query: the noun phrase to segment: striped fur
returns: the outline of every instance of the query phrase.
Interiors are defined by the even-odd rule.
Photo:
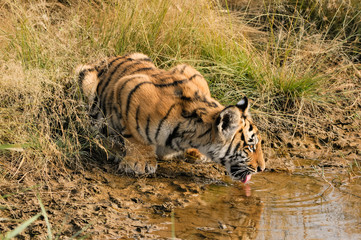
[[[110,137],[121,143],[124,138],[126,155],[121,161],[120,168],[125,171],[139,174],[154,173],[156,169],[156,158],[171,158],[190,149],[195,149],[208,158],[225,166],[232,178],[244,181],[248,175],[254,173],[259,169],[263,170],[265,166],[261,146],[260,137],[248,114],[249,107],[247,98],[243,98],[237,105],[225,107],[211,97],[207,82],[199,72],[187,65],[180,65],[167,71],[157,68],[147,56],[138,53],[128,55],[113,57],[92,65],[81,65],[77,70],[79,77],[79,84],[89,105],[89,113],[91,117],[104,124],[98,124],[97,127],[102,134]]]

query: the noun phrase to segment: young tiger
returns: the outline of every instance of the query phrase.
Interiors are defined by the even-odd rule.
[[[114,140],[113,151],[119,150],[124,142],[126,153],[118,166],[124,171],[138,174],[155,173],[157,166],[156,158],[169,159],[188,151],[194,154],[195,149],[206,157],[224,166],[232,178],[245,182],[249,180],[251,175],[259,170],[264,170],[265,166],[259,133],[250,118],[248,101],[246,96],[235,105],[225,107],[211,97],[208,85],[203,76],[193,68],[187,65],[179,65],[167,71],[156,68],[149,57],[140,53],[136,53],[128,55],[110,58],[95,64],[78,66],[77,70],[81,89],[89,105],[89,113],[92,118],[97,120],[97,127],[102,134]]]

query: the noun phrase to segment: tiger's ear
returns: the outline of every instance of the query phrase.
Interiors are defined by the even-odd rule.
[[[249,105],[247,97],[243,97],[236,105],[243,113],[244,115],[248,115],[249,109]]]
[[[219,134],[224,140],[230,140],[233,136],[238,128],[240,121],[241,114],[238,108],[239,107],[231,106],[233,107],[228,107],[221,111],[219,115],[216,120],[216,127]]]

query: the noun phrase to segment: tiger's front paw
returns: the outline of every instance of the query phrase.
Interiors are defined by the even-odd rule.
[[[136,159],[129,157],[125,156],[119,164],[118,170],[119,170],[126,173],[138,175],[153,174],[156,172],[157,166],[157,161],[154,159],[146,159],[148,160],[142,159]]]
[[[184,154],[187,161],[193,163],[206,162],[210,161],[207,157],[199,152],[199,150],[192,148],[191,149],[187,149]]]

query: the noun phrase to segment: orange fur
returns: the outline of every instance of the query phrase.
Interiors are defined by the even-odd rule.
[[[89,113],[95,120],[105,122],[104,126],[98,127],[103,136],[109,136],[125,143],[126,155],[121,161],[120,166],[122,170],[141,174],[148,173],[154,173],[156,168],[156,158],[171,158],[188,150],[193,156],[205,156],[224,165],[232,177],[236,179],[245,179],[244,176],[265,168],[259,132],[252,122],[248,113],[249,106],[247,98],[243,98],[237,105],[225,107],[211,97],[207,81],[198,71],[188,65],[179,65],[167,71],[156,67],[146,55],[139,53],[129,55],[110,58],[95,64],[82,66],[78,70],[80,85],[89,103]]]

